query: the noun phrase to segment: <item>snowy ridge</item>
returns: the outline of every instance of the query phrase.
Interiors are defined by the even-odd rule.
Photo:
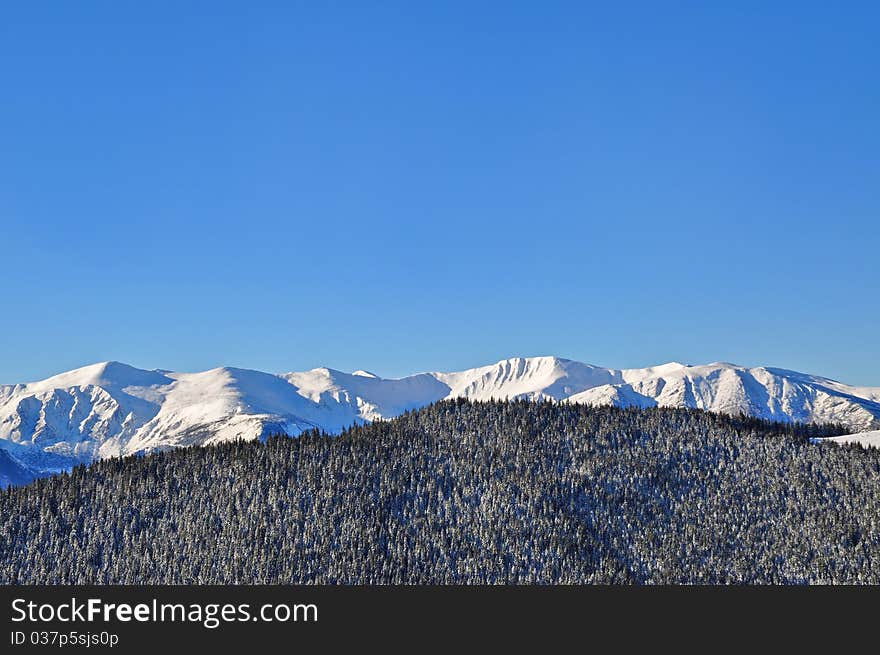
[[[351,425],[391,417],[445,398],[554,400],[595,405],[690,407],[777,420],[844,424],[855,432],[880,428],[880,387],[855,387],[820,377],[775,368],[746,368],[722,362],[693,367],[675,362],[643,369],[609,369],[555,357],[510,358],[491,365],[455,372],[424,373],[397,379],[385,379],[364,370],[347,373],[327,368],[278,375],[236,368],[220,368],[198,373],[141,370],[115,361],[91,365],[28,384],[0,386],[0,486],[19,483],[26,472],[36,477],[100,458],[239,439],[258,439],[277,431],[293,435],[316,426],[334,434]]]

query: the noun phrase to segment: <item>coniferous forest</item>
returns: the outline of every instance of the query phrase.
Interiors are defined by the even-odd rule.
[[[348,583],[623,583],[880,583],[880,451],[813,443],[810,439],[840,433],[839,428],[771,423],[692,410],[595,408],[557,403],[445,401],[389,421],[354,428],[336,437],[311,432],[296,438],[274,437],[264,442],[236,442],[101,462],[0,494],[0,582],[129,584]]]

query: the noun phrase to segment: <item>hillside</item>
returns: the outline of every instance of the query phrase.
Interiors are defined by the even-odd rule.
[[[810,439],[834,435],[830,429],[729,417],[696,410],[596,408],[571,404],[458,400],[439,403],[392,420],[361,426],[333,437],[310,431],[295,439],[224,443],[206,448],[186,448],[140,457],[104,460],[66,474],[0,493],[0,583],[285,583],[880,583],[880,451],[810,443]]]

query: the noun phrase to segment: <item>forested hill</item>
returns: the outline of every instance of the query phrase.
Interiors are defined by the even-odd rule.
[[[398,418],[359,427],[333,437],[319,434],[182,449],[146,457],[104,460],[64,475],[0,492],[0,583],[804,583],[813,582],[880,583],[880,451],[809,443],[810,437],[831,436],[836,430],[721,416],[696,410],[595,408],[572,404],[454,401],[438,403]]]

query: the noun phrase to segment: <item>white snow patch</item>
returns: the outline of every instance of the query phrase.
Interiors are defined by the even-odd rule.
[[[823,439],[822,441],[826,441],[839,444],[857,444],[863,447],[871,447],[880,448],[880,430],[864,432]]]

